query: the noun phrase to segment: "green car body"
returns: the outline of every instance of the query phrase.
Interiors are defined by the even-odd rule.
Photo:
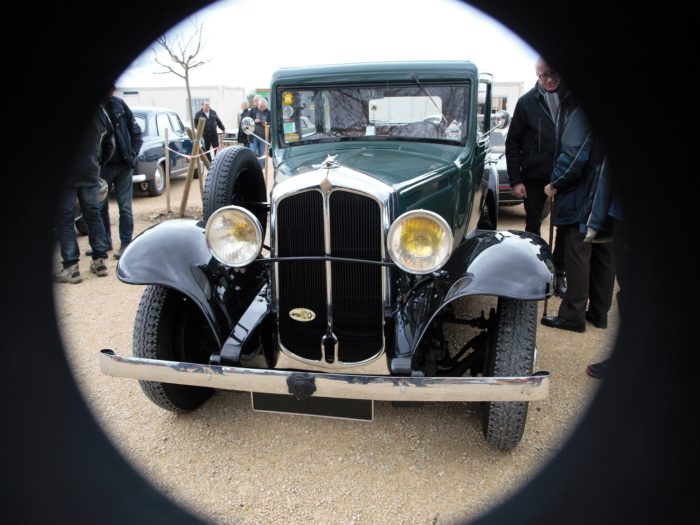
[[[133,359],[104,353],[102,366],[107,373],[138,378],[148,397],[163,408],[180,412],[197,408],[215,388],[252,391],[259,408],[344,417],[373,400],[412,401],[485,401],[484,431],[488,441],[500,450],[515,447],[523,432],[528,401],[547,397],[548,373],[535,374],[536,302],[551,295],[552,267],[548,245],[540,238],[524,232],[497,231],[497,173],[486,161],[489,150],[490,81],[470,62],[409,62],[308,67],[278,70],[272,78],[269,133],[273,172],[267,185],[257,160],[248,148],[228,148],[218,155],[206,179],[203,221],[171,221],[152,228],[133,241],[120,260],[117,276],[126,283],[148,284],[136,322]],[[455,301],[472,296],[498,296],[498,308],[477,318],[456,320],[451,309]],[[442,330],[451,321],[470,325],[482,331],[460,349],[449,349]],[[262,250],[263,238],[269,230],[269,246]],[[251,121],[242,123],[249,133],[255,127]]]

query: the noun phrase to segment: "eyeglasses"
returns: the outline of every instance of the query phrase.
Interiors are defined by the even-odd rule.
[[[550,79],[554,80],[560,78],[560,74],[557,72],[552,71],[548,71],[538,75],[538,78],[543,80]]]

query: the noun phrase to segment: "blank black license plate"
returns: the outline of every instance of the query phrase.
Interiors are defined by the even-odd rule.
[[[373,401],[319,397],[313,397],[303,400],[299,400],[290,395],[259,393],[253,392],[251,396],[253,410],[260,411],[306,415],[365,421],[373,421]]]

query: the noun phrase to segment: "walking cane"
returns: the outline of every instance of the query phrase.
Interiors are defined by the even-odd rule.
[[[549,243],[550,249],[553,249],[553,231],[554,227],[553,220],[553,215],[554,197],[551,196],[549,206]],[[546,296],[544,304],[544,310],[543,317],[546,317],[547,315],[548,302],[549,296]]]

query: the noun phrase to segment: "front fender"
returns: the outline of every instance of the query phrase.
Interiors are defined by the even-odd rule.
[[[243,272],[233,272],[213,258],[205,242],[204,221],[184,220],[172,220],[157,225],[145,231],[130,243],[120,258],[117,268],[117,278],[128,284],[162,285],[176,290],[194,301],[202,312],[221,346],[244,310],[264,284],[264,273],[260,264],[252,264]]]
[[[531,301],[544,299],[552,295],[552,284],[554,269],[550,250],[546,242],[537,235],[518,231],[476,231],[455,251],[442,271],[432,279],[424,282],[410,293],[397,312],[395,325],[397,349],[397,373],[401,367],[398,363],[406,363],[418,347],[427,329],[440,312],[450,303],[462,297],[474,295],[489,295]]]

